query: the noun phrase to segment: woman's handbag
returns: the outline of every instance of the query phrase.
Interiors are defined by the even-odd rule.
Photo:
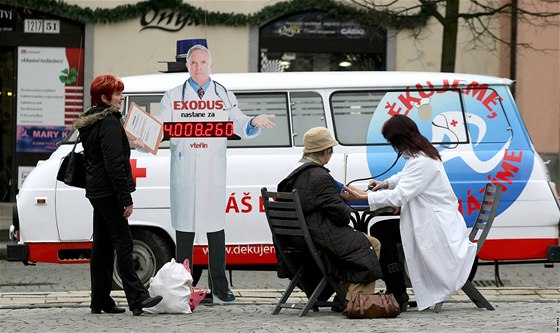
[[[78,138],[75,143],[72,150],[63,160],[60,166],[57,176],[57,180],[61,181],[70,186],[82,188],[85,188],[86,178],[86,174],[85,157],[82,152],[76,152],[75,150],[80,138]]]
[[[396,318],[400,313],[400,307],[393,294],[378,293],[372,294],[366,294],[359,292],[352,295],[343,314],[351,319],[360,318]]]

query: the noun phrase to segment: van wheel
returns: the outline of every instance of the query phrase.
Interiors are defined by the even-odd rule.
[[[144,286],[148,287],[150,280],[165,263],[169,262],[174,255],[174,249],[165,238],[157,232],[141,229],[132,229],[133,245],[133,251],[132,256],[136,273]],[[115,254],[113,280],[113,289],[122,289],[122,281],[118,271],[117,259]]]

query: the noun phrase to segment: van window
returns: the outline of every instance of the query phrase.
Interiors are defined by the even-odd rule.
[[[290,92],[290,101],[292,120],[294,142],[295,146],[303,146],[303,134],[309,129],[315,127],[326,127],[326,123],[322,98],[317,92]]]
[[[333,114],[334,127],[337,140],[344,145],[362,145],[366,143],[367,132],[373,115],[380,101],[385,94],[384,92],[368,91],[354,91],[336,92],[331,95],[331,107]],[[385,142],[376,142],[379,143],[387,143]]]
[[[238,101],[238,105],[242,112],[248,116],[253,117],[262,114],[272,114],[276,116],[272,121],[276,124],[273,128],[264,130],[257,137],[247,140],[228,140],[228,147],[287,147],[291,146],[287,96],[287,93],[235,93]]]
[[[512,137],[511,127],[498,94],[495,90],[486,86],[481,89],[467,89],[463,90],[463,95],[470,136],[473,143],[477,144],[482,142],[487,143],[504,143],[510,141]],[[489,128],[482,124],[491,118],[493,127]],[[494,99],[496,103],[482,103],[493,96],[497,96]]]
[[[407,115],[416,122],[421,133],[435,144],[440,144],[448,146],[469,142],[462,97],[458,90],[452,90],[433,92],[410,90],[395,91],[346,91],[333,93],[330,100],[333,113],[333,119],[337,140],[343,145],[361,145],[368,144],[372,145],[387,144],[386,140],[380,135],[382,124],[393,112]],[[431,98],[425,98],[421,96],[431,96]],[[368,133],[372,130],[376,133]]]

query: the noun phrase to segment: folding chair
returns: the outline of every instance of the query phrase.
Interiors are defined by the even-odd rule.
[[[278,314],[282,308],[301,309],[299,316],[304,316],[312,309],[317,310],[321,307],[341,306],[345,300],[345,294],[338,283],[327,274],[323,261],[310,236],[304,217],[297,189],[290,193],[282,192],[269,192],[265,187],[261,191],[266,215],[276,249],[284,261],[293,277],[274,309],[272,315]],[[307,272],[317,272],[318,269],[322,275],[319,282],[313,290],[304,290],[308,299],[305,303],[287,303],[288,299],[294,290],[300,283]],[[340,301],[323,301],[318,299],[327,286],[332,288]]]
[[[481,233],[477,241],[477,255],[484,243],[492,226],[498,207],[502,192],[501,186],[498,186],[488,183],[485,188],[482,205],[475,222],[469,235],[469,241],[474,242],[479,232]],[[463,291],[478,308],[485,308],[489,310],[494,310],[494,308],[478,290],[471,281],[467,280],[465,284],[462,288]],[[443,301],[435,305],[434,311],[439,312],[443,305]]]

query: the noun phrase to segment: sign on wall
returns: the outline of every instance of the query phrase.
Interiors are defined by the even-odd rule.
[[[71,128],[71,124],[83,110],[83,48],[37,47],[27,47],[23,46],[18,48],[17,105],[17,140],[16,151],[21,152],[53,152],[56,148],[56,143],[62,140]]]
[[[8,32],[15,31],[15,27],[16,17],[15,11],[13,7],[9,7],[3,6],[0,5],[0,32]]]

